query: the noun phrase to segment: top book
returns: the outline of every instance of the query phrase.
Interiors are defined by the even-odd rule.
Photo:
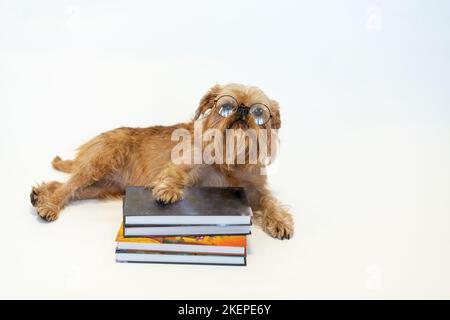
[[[158,203],[152,196],[151,191],[143,187],[131,186],[126,188],[123,211],[124,219],[124,223],[125,227],[146,225],[157,226],[210,225],[250,225],[252,213],[244,189],[240,187],[193,187],[185,189],[184,199],[174,203],[165,205]]]

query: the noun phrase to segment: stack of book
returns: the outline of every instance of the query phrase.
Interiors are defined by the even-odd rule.
[[[246,235],[250,234],[252,212],[243,188],[235,187],[220,188],[212,187],[193,187],[186,190],[183,200],[167,205],[160,204],[153,199],[150,191],[142,187],[130,186],[126,190],[123,206],[123,222],[117,235],[116,262],[125,262],[170,263],[196,264],[246,265]]]

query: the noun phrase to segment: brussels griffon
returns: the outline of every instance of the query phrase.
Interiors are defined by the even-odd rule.
[[[275,131],[280,128],[279,103],[268,98],[259,88],[236,84],[215,85],[202,98],[192,121],[171,126],[156,126],[145,128],[119,128],[101,134],[79,147],[75,160],[63,160],[59,157],[54,158],[52,165],[56,169],[70,174],[70,178],[64,183],[55,181],[47,182],[34,186],[30,195],[32,205],[36,207],[38,215],[49,222],[57,219],[62,208],[72,200],[116,198],[123,196],[126,186],[133,185],[146,186],[158,202],[169,203],[183,199],[183,189],[191,185],[203,186],[240,186],[245,188],[254,216],[254,222],[270,235],[280,239],[289,239],[293,234],[293,220],[291,214],[271,193],[267,185],[267,177],[263,173],[268,161],[259,161],[252,163],[236,161],[239,156],[249,157],[252,143],[245,134],[253,131],[257,135],[264,130]],[[175,131],[184,133],[184,137],[196,134],[196,124],[201,121],[200,133],[213,129],[220,134],[215,136],[213,156],[215,160],[224,149],[228,161],[181,161],[174,161],[174,149],[177,145],[172,136]],[[228,137],[228,133],[234,130],[244,134],[244,141],[233,155],[222,145],[217,144]],[[188,139],[188,144],[193,147],[184,153],[184,160],[204,146],[207,140],[196,144]],[[277,135],[269,134],[267,138],[271,147],[267,153],[269,159],[274,157]],[[263,148],[258,142],[256,148],[259,152]]]

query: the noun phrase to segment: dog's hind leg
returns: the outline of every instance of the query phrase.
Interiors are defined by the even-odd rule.
[[[48,221],[52,221],[57,219],[62,208],[72,200],[76,200],[82,198],[86,198],[87,194],[94,189],[87,189],[97,183],[103,180],[110,174],[120,166],[121,160],[120,153],[113,149],[103,150],[100,149],[90,153],[85,157],[78,158],[77,165],[73,167],[73,171],[68,181],[58,186],[49,197],[37,204],[37,213],[44,219]],[[85,194],[83,197],[83,190]]]
[[[109,182],[98,181],[100,182],[95,183],[92,185],[85,188],[82,188],[74,194],[73,200],[96,199],[117,199],[123,196],[125,191],[124,188],[117,184],[107,183]]]
[[[67,182],[60,185],[47,197],[42,201],[36,202],[37,213],[45,220],[50,221],[57,219],[62,208],[72,200],[82,199],[88,196],[93,197],[95,194],[93,188],[89,189],[92,185],[107,181],[108,178],[115,175],[117,179],[119,179],[130,149],[132,144],[127,138],[130,134],[129,129],[125,128],[120,128],[100,135],[78,148],[78,153],[74,161],[63,161],[57,158],[54,162],[55,167],[64,171],[71,171],[71,175]],[[101,196],[101,190],[97,190],[97,197]],[[104,189],[109,189],[106,184]],[[109,194],[106,190],[104,195]]]
[[[62,184],[49,196],[44,199],[44,201],[39,201],[37,205],[37,212],[39,216],[48,221],[52,221],[57,219],[61,210],[69,201],[73,200],[77,193],[81,190],[88,187],[97,181],[103,178],[106,172],[97,170],[90,170],[86,168],[78,168],[72,175],[67,182]]]
[[[35,206],[35,207],[44,202],[46,198],[50,197],[50,196],[58,187],[62,185],[62,183],[57,181],[49,181],[51,182],[42,183],[37,185],[33,187],[31,192],[30,195],[30,200],[33,206]]]

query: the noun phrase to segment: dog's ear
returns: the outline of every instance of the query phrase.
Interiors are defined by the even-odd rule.
[[[271,100],[272,109],[272,113],[271,126],[273,129],[280,129],[281,125],[281,121],[279,108],[279,104],[277,101],[273,100]]]
[[[208,109],[213,107],[214,105],[214,101],[217,97],[221,89],[221,85],[217,84],[211,88],[210,89],[201,99],[199,103],[199,105],[195,113],[194,120],[194,121],[199,119],[199,118],[202,114],[204,112]]]

